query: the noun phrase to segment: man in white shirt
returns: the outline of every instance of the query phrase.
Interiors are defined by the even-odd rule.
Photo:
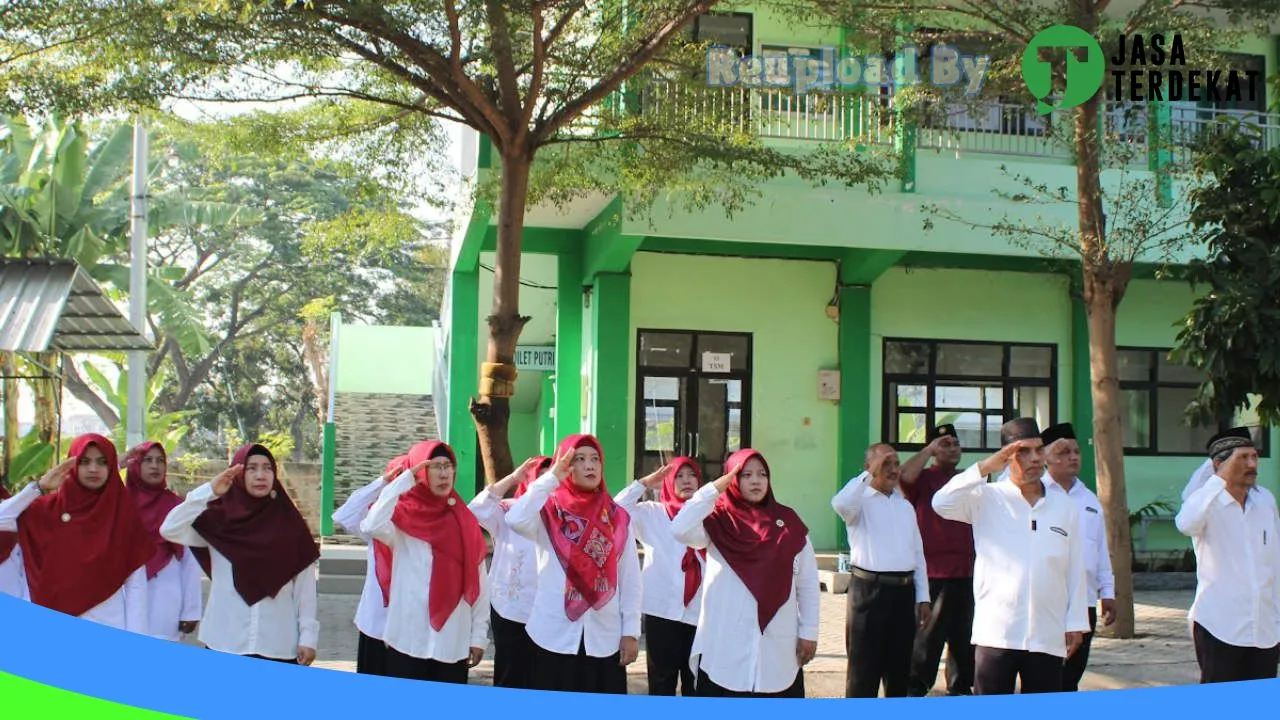
[[[1189,615],[1202,683],[1224,682],[1276,678],[1280,652],[1280,516],[1274,495],[1257,485],[1258,456],[1247,429],[1237,427],[1210,440],[1209,452],[1215,472],[1185,500],[1174,521],[1179,531],[1191,537],[1197,560],[1197,590]]]
[[[846,697],[879,697],[882,681],[885,697],[907,697],[915,632],[930,618],[929,588],[923,546],[913,508],[898,488],[900,470],[899,457],[891,445],[880,443],[868,448],[864,462],[865,472],[851,480],[832,500],[833,508],[846,524],[852,566],[846,620],[847,656]]]
[[[1042,480],[1044,472],[1043,445],[1036,422],[1029,418],[1017,418],[1001,426],[1001,450],[957,475],[934,495],[933,506],[941,517],[972,524],[975,543],[975,608],[973,640],[975,647],[975,695],[1012,694],[1019,679],[1022,694],[1061,691],[1064,661],[1077,650],[1088,627],[1084,554],[1079,529],[1079,514],[1073,502],[1063,494],[1047,492]],[[1010,466],[1009,479],[987,484],[985,477]]]
[[[1064,664],[1063,692],[1077,692],[1087,664],[1091,643],[1098,620],[1096,602],[1101,604],[1103,626],[1109,626],[1115,619],[1114,577],[1107,541],[1104,518],[1098,498],[1078,477],[1081,465],[1080,449],[1071,423],[1064,423],[1048,427],[1041,435],[1045,450],[1046,472],[1043,481],[1048,492],[1062,492],[1075,502],[1080,515],[1087,586],[1089,632],[1085,634],[1080,648]]]

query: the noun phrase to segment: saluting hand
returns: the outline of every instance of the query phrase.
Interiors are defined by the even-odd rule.
[[[716,488],[718,492],[723,493],[737,476],[738,474],[738,469],[735,469],[715,480],[713,484]]]
[[[985,477],[999,472],[1006,468],[1019,451],[1034,446],[1031,440],[1018,440],[1003,447],[995,453],[979,462],[979,472]]]
[[[523,478],[536,463],[537,459],[533,457],[530,457],[511,473],[493,485],[491,489],[492,493],[500,497],[505,496],[511,489],[515,485]]]
[[[639,479],[639,483],[645,487],[651,489],[656,489],[661,487],[670,466],[665,464],[653,472]]]
[[[636,660],[638,656],[638,638],[627,636],[623,636],[621,640],[619,651],[620,659],[619,664],[624,667],[630,664]]]
[[[43,492],[47,493],[55,491],[67,480],[78,459],[74,457],[69,457],[45,473],[38,482],[38,486]]]
[[[483,659],[485,649],[478,647],[470,647],[467,662],[467,668],[475,668]]]
[[[213,491],[216,497],[220,497],[226,493],[231,487],[234,481],[242,477],[244,465],[240,464],[236,464],[231,466],[217,475],[211,482]]]
[[[570,474],[574,458],[574,451],[570,450],[557,458],[551,470],[559,480],[563,482]]]
[[[431,462],[429,458],[412,466],[409,470],[412,475],[417,478],[419,473],[425,470]],[[428,477],[424,473],[424,478]],[[422,482],[426,482],[425,478]]]
[[[817,642],[812,640],[797,639],[796,657],[798,662],[802,667],[808,663],[816,656]]]

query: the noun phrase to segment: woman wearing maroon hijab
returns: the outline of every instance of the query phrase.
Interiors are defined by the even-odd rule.
[[[532,541],[513,531],[506,522],[506,514],[515,501],[524,495],[530,483],[551,467],[553,459],[545,456],[536,456],[527,460],[509,476],[479,492],[469,505],[477,520],[493,539],[493,552],[490,570],[491,625],[494,647],[493,670],[495,687],[532,689],[531,672],[536,662],[535,647],[528,635],[526,624],[532,610],[537,581],[536,548]]]
[[[619,493],[614,500],[632,515],[637,536],[645,549],[645,564],[641,574],[643,622],[647,654],[647,669],[650,695],[675,696],[678,684],[681,696],[695,695],[695,684],[689,661],[701,603],[702,578],[705,570],[705,550],[694,550],[679,542],[672,533],[671,521],[701,484],[702,472],[692,458],[680,456],[648,476],[634,482]],[[659,501],[639,501],[647,488],[659,490]]]
[[[319,628],[317,617],[317,577],[319,549],[304,519],[281,485],[273,455],[261,444],[246,444],[236,451],[231,465],[211,481],[191,491],[183,502],[170,512],[159,529],[163,539],[193,548],[208,548],[211,558],[211,584],[206,611],[197,638],[209,648],[227,653],[305,665],[313,663]]]
[[[535,689],[617,694],[627,694],[626,667],[636,659],[641,628],[639,561],[629,514],[615,503],[607,491],[603,470],[603,453],[597,440],[591,435],[571,435],[560,444],[554,466],[528,486],[523,496],[512,505],[505,517],[510,528],[536,544],[538,577],[533,606],[526,628],[537,649],[531,682]]]
[[[158,442],[146,441],[130,450],[125,459],[126,487],[133,499],[142,522],[153,544],[153,553],[146,565],[148,595],[149,635],[160,639],[179,641],[182,635],[194,632],[202,610],[201,565],[194,553],[179,545],[167,541],[159,535],[160,525],[171,510],[181,503],[181,498],[167,486],[167,458],[164,448]]]
[[[100,435],[86,433],[72,442],[68,459],[0,505],[0,532],[17,532],[32,602],[45,607],[120,629],[146,634],[148,621],[145,565],[155,549],[120,478],[116,451],[110,440]]]
[[[29,600],[29,594],[21,550],[18,546],[18,532],[14,531],[0,531],[0,593],[24,600]],[[5,485],[4,479],[0,479],[0,503],[10,498],[11,494]]]
[[[745,448],[728,457],[725,475],[694,493],[671,522],[674,537],[694,549],[707,549],[707,571],[703,586],[702,605],[690,662],[697,675],[697,695],[717,697],[805,697],[803,668],[816,654],[820,601],[816,557],[805,525],[792,509],[775,501],[768,466],[760,452]]]
[[[488,644],[489,604],[485,559],[487,548],[481,528],[454,488],[456,460],[450,446],[436,440],[415,444],[408,452],[409,473],[403,473],[382,491],[360,528],[383,544],[378,561],[392,572],[377,574],[388,602],[384,640],[387,650],[386,671],[389,676],[418,680],[467,684],[469,669],[480,662]]]

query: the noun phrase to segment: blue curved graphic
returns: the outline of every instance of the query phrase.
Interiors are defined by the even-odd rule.
[[[951,720],[988,720],[992,717],[1035,714],[1038,720],[1085,717],[1211,714],[1229,705],[1269,704],[1280,694],[1280,680],[1066,694],[987,697],[878,699],[745,700],[572,694],[415,682],[252,660],[119,631],[0,595],[4,640],[0,647],[0,672],[57,689],[126,706],[202,720],[283,717],[358,717],[373,711],[425,712],[438,717],[454,711],[461,716],[529,718],[546,716],[632,718],[706,717],[729,712],[740,718],[777,720],[778,712],[858,712],[846,703],[869,703],[865,710],[891,712],[900,720],[935,718],[942,709]]]

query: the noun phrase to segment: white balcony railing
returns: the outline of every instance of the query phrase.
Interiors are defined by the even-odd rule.
[[[657,113],[690,125],[706,123],[708,128],[730,128],[769,139],[880,145],[894,142],[896,120],[890,91],[873,89],[863,94],[795,93],[787,88],[690,88],[673,84],[653,84],[641,91],[641,106],[644,113]],[[961,105],[924,107],[917,124],[916,147],[946,152],[1071,159],[1072,111],[1057,111],[1041,117],[1021,104],[986,101]],[[1280,115],[1171,106],[1169,127],[1164,147],[1176,162],[1188,160],[1194,139],[1223,125],[1220,118],[1230,115],[1260,127],[1259,143],[1268,148],[1280,146]],[[1102,115],[1107,151],[1122,155],[1129,163],[1148,163],[1151,105],[1108,102]]]

